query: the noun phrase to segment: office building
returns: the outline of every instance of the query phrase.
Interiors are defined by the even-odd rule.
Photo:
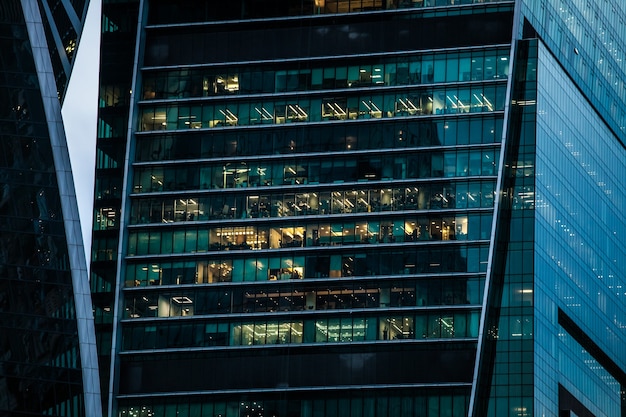
[[[0,4],[0,195],[0,416],[101,416],[94,326],[88,274],[66,141],[60,110],[87,6],[85,1],[55,1],[3,0]]]
[[[622,180],[626,175],[623,69],[625,5],[586,2],[369,0],[285,0],[179,3],[163,0],[105,1],[92,274],[95,305],[109,415],[150,417],[191,416],[347,416],[624,416],[626,287]]]

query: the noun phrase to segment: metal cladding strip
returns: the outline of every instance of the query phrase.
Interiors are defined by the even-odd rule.
[[[85,407],[85,415],[91,417],[102,417],[96,343],[90,290],[75,192],[60,105],[50,57],[41,16],[36,2],[29,0],[21,0],[23,11],[32,48],[33,56],[37,71],[51,145],[59,191],[64,223],[74,296],[79,343]]]

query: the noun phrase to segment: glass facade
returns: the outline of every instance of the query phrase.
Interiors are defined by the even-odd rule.
[[[518,41],[511,101],[502,185],[503,197],[498,203],[496,245],[489,276],[485,285],[489,292],[483,327],[483,346],[472,415],[502,416],[537,415],[575,415],[614,416],[625,415],[624,386],[626,379],[621,351],[624,344],[621,317],[624,313],[620,234],[621,218],[615,213],[625,203],[618,189],[622,179],[624,147],[609,123],[592,110],[589,102],[542,41]]]
[[[0,7],[0,100],[2,104],[0,112],[0,224],[0,416],[31,416],[40,415],[64,417],[100,416],[98,391],[92,389],[91,382],[96,375],[94,333],[85,260],[58,98],[51,61],[54,51],[46,45],[44,19],[38,13],[38,5],[18,0],[5,0]]]
[[[590,346],[581,348],[569,333],[558,329],[554,319],[557,309],[561,310],[604,352],[608,353],[620,370],[626,368],[623,355],[609,352],[621,352],[626,341],[621,318],[625,316],[624,291],[624,250],[621,240],[626,224],[619,213],[624,203],[620,188],[626,173],[625,150],[605,123],[595,113],[580,111],[584,100],[580,92],[568,85],[569,80],[545,48],[540,48],[540,86],[538,96],[536,189],[537,197],[536,240],[536,301],[544,307],[537,312],[536,345],[545,347],[555,343],[559,349],[537,352],[536,383],[543,393],[537,400],[538,411],[552,406],[555,381],[562,385],[596,415],[624,415],[619,393],[625,381],[596,357],[589,358]],[[576,193],[563,192],[575,183]],[[554,174],[555,170],[567,173],[559,176]],[[586,376],[586,383],[581,383],[582,375]],[[576,122],[564,124],[565,119]],[[555,91],[561,94],[556,101]]]
[[[521,4],[522,14],[535,29],[547,47],[563,67],[568,75],[582,91],[583,95],[594,107],[617,137],[620,142],[625,143],[626,133],[626,115],[623,104],[626,100],[626,91],[624,87],[625,72],[623,66],[626,43],[625,25],[626,17],[626,5],[619,3],[599,3],[577,0],[566,3],[554,0],[539,2],[522,0]]]
[[[474,395],[473,416],[534,416],[533,343],[536,334],[534,330],[534,251],[535,187],[535,136],[537,92],[537,41],[520,40],[517,44],[506,140],[503,154],[504,166],[501,175],[501,197],[498,202],[497,222],[487,287],[486,307],[482,330],[483,342]]]
[[[125,199],[124,217],[111,204],[97,205],[92,256],[92,283],[97,301],[102,293],[117,293],[119,311],[96,301],[96,321],[112,325],[114,366],[112,407],[120,417],[128,413],[165,416],[197,412],[239,416],[253,409],[264,415],[340,415],[351,409],[354,416],[393,415],[467,416],[488,257],[509,68],[512,3],[451,5],[387,4],[379,9],[347,2],[338,9],[327,1],[318,14],[353,12],[327,23],[325,16],[310,17],[310,27],[301,27],[301,19],[285,19],[279,14],[263,23],[277,26],[263,36],[299,35],[310,55],[280,60],[283,50],[245,45],[220,57],[197,56],[202,43],[217,43],[222,36],[236,37],[256,26],[219,19],[199,26],[162,27],[154,23],[169,5],[145,1],[145,47],[138,50],[134,123],[130,122],[128,174],[123,183],[116,177],[98,178],[102,187],[96,198]],[[422,29],[465,26],[467,14],[489,23],[494,30],[428,43],[410,33],[396,40],[390,54],[385,34],[398,24],[417,34],[413,21],[420,19]],[[121,86],[102,82],[101,108],[115,113],[129,99]],[[108,170],[123,170],[122,151],[99,147],[98,161]],[[101,117],[100,141],[104,143],[125,133],[127,125]],[[117,284],[94,274],[95,265],[120,265]],[[174,55],[167,43],[190,36],[198,46]],[[330,38],[373,36],[380,38],[347,46]],[[174,399],[181,391],[203,391],[183,402]],[[318,45],[316,39],[327,29],[334,34]],[[166,371],[155,373],[155,361],[169,364]],[[116,235],[121,236],[122,259],[117,256]],[[160,392],[161,400],[147,400],[150,392]],[[370,391],[368,404],[356,387]],[[326,390],[333,387],[340,391],[329,398]],[[240,392],[225,397],[224,389]]]
[[[610,21],[605,5],[571,4],[556,11],[554,2],[353,0],[235,1],[222,8],[206,0],[183,5],[161,0],[104,3],[103,54],[125,59],[104,61],[101,83],[91,276],[102,363],[106,363],[110,416],[318,417],[333,416],[499,416],[623,415],[626,362],[619,358],[623,309],[620,261],[621,153],[618,73],[611,70],[620,59],[621,29],[606,30],[622,13],[619,5]],[[600,40],[613,56],[589,73],[581,62]],[[139,15],[137,28],[120,16],[121,9]],[[591,26],[594,36],[580,37]]]

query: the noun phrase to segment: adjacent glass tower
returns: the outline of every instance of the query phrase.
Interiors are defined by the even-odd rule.
[[[626,177],[621,113],[603,113],[612,104],[599,98],[620,96],[613,76],[600,97],[592,86],[607,78],[600,69],[587,74],[574,56],[595,56],[589,45],[573,43],[583,26],[599,40],[611,27],[602,19],[625,15],[621,9],[597,10],[593,21],[582,4],[564,13],[548,2],[542,8],[520,1],[235,1],[221,7],[209,1],[185,5],[159,0],[105,2],[92,273],[92,286],[109,416],[192,416],[356,416],[613,416],[622,414],[626,358],[619,356],[626,337],[620,320],[625,311],[620,211],[625,201],[618,184]],[[624,41],[616,30],[605,58],[617,69]]]
[[[1,193],[0,202],[0,416],[101,416],[95,337],[88,279],[74,189],[60,109],[86,8],[85,1],[35,1],[3,0],[0,6],[0,141],[1,145],[0,172]]]

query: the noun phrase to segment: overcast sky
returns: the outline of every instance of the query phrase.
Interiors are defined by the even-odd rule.
[[[76,190],[84,243],[88,263],[90,258],[88,254],[91,243],[91,230],[95,160],[96,130],[97,104],[100,21],[101,0],[91,0],[83,34],[80,41],[75,64],[62,110]]]

